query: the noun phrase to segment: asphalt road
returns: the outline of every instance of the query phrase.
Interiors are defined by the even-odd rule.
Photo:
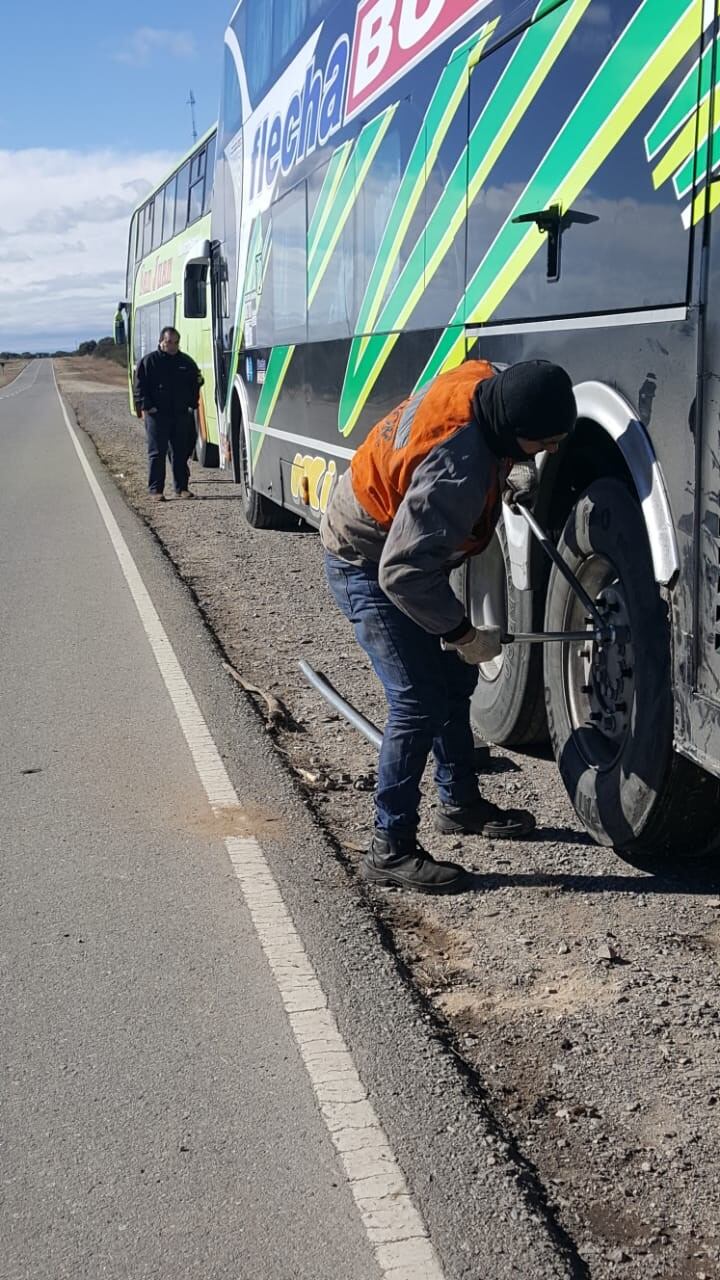
[[[292,1280],[440,1280],[570,1276],[584,1273],[510,1161],[486,1158],[494,1126],[403,984],[366,911],[267,745],[262,727],[232,686],[192,601],[145,527],[130,514],[90,453],[87,461],[119,526],[114,544],[66,425],[49,362],[32,365],[0,395],[0,437],[7,472],[0,509],[0,845],[0,1011],[3,1119],[0,1125],[0,1277],[4,1280],[100,1277]],[[135,565],[160,619],[153,649],[129,586]],[[226,811],[212,806],[200,756],[237,798]],[[176,654],[204,718],[187,711],[188,694],[166,682]],[[130,570],[117,559],[118,538],[129,548]],[[340,1068],[325,1070],[334,1052]]]

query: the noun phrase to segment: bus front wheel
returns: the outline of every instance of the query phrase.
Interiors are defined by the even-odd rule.
[[[284,512],[278,505],[264,495],[257,492],[252,486],[247,437],[241,424],[233,431],[232,440],[233,456],[237,458],[237,466],[233,465],[234,474],[240,486],[243,510],[246,521],[252,528],[264,530],[285,528]]]
[[[711,860],[716,835],[720,782],[674,751],[671,640],[668,607],[654,579],[650,550],[643,516],[633,494],[619,480],[605,479],[592,483],[570,513],[559,546],[562,556],[610,624],[618,629],[618,642],[604,645],[588,642],[545,645],[546,704],[551,741],[563,782],[582,822],[598,844],[613,846],[621,857],[644,870],[687,872],[704,870]],[[585,607],[555,568],[549,578],[544,627],[547,631],[582,630],[588,626]]]

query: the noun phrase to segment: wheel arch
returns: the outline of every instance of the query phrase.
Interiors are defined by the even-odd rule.
[[[546,456],[540,463],[540,484],[536,508],[539,520],[552,530],[559,532],[579,494],[594,480],[612,477],[623,480],[634,493],[641,509],[647,533],[655,579],[660,586],[672,587],[679,570],[679,556],[663,472],[645,428],[632,406],[618,391],[599,381],[585,381],[574,387],[578,410],[578,425],[567,448],[554,457]],[[514,584],[519,590],[532,589],[538,579],[536,568],[541,551],[533,542],[528,526],[522,518],[506,510],[504,514]]]

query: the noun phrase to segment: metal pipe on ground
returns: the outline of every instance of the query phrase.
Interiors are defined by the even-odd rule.
[[[371,742],[379,752],[382,742],[382,732],[338,692],[322,673],[315,671],[306,661],[302,660],[299,663],[300,670],[308,681],[332,707]],[[486,767],[490,761],[490,748],[483,744],[475,745],[475,761],[478,769]]]
[[[344,699],[322,673],[316,672],[306,661],[300,660],[299,665],[300,669],[307,680],[322,696],[325,700],[374,745],[379,752],[382,742],[382,732],[360,712]]]

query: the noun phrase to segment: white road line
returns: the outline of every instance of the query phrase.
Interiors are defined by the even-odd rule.
[[[424,1223],[411,1198],[407,1183],[364,1087],[259,843],[253,838],[227,837],[224,841],[262,947],[274,977],[323,1118],[344,1167],[347,1179],[384,1280],[444,1280],[442,1269]],[[54,379],[65,423],[112,543],[212,809],[221,818],[242,806],[131,554],[81,446]]]

